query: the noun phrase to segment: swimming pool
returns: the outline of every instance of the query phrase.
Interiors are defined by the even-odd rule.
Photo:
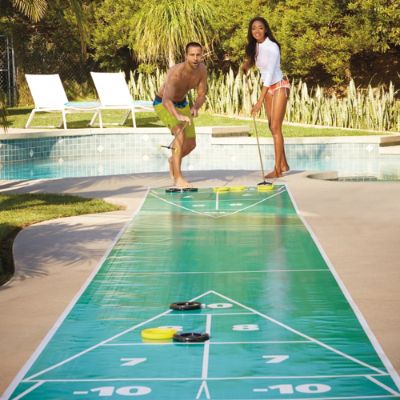
[[[7,180],[42,179],[72,177],[98,176],[167,171],[167,159],[170,152],[159,147],[170,143],[171,135],[164,133],[151,133],[145,134],[131,133],[115,134],[99,134],[0,140],[0,179]],[[400,180],[400,155],[380,155],[378,140],[369,137],[358,142],[341,142],[327,137],[327,143],[319,141],[306,141],[300,144],[298,140],[287,140],[286,152],[292,170],[337,171],[339,177],[352,176],[366,176],[381,180]],[[208,133],[199,133],[197,137],[198,148],[184,161],[183,170],[258,170],[260,167],[256,145],[254,138],[214,138]],[[262,139],[261,146],[264,164],[264,168],[267,172],[273,165],[273,147],[271,139]]]

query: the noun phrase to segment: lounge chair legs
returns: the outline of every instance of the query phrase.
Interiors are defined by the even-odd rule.
[[[64,130],[68,130],[67,129],[66,114],[64,109],[62,112],[62,113],[63,126]]]
[[[97,117],[98,117],[99,112],[100,111],[96,110],[89,124],[89,126],[93,127],[91,126],[93,126],[95,122]]]
[[[128,118],[130,113],[131,113],[131,110],[128,110],[121,124],[122,125],[124,125]]]
[[[131,110],[132,114],[133,126],[134,128],[138,127],[136,125],[136,119],[135,110],[133,107]]]
[[[102,114],[100,109],[98,112],[99,120],[99,124],[100,128],[103,128]]]
[[[34,108],[31,113],[25,126],[25,128],[28,128],[31,123],[33,118],[36,111]]]
[[[99,109],[97,110],[96,110],[89,124],[90,127],[92,127],[96,124],[95,123],[98,116],[99,122],[99,127],[102,128],[103,128],[103,124],[101,110]]]

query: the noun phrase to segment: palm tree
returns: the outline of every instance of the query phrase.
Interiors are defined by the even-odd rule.
[[[178,55],[182,54],[182,50],[187,42],[196,41],[204,44],[206,51],[210,50],[212,43],[212,35],[210,22],[213,16],[212,8],[209,5],[207,0],[159,0],[157,1],[149,0],[143,3],[141,10],[134,19],[135,27],[132,32],[131,42],[131,46],[137,56],[138,60],[146,62],[156,62],[161,60],[167,63],[171,66],[174,65]]]
[[[14,7],[34,22],[38,22],[45,16],[48,4],[48,0],[11,0]],[[87,44],[89,40],[89,36],[85,17],[82,11],[81,0],[67,0],[76,18],[78,29],[80,37],[82,53],[86,58],[87,50]]]
[[[45,14],[47,7],[47,0],[12,0],[13,6],[30,19],[34,22],[38,22]]]

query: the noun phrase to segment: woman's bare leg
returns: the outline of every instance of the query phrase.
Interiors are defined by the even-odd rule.
[[[269,127],[271,131],[274,143],[275,162],[274,169],[266,175],[266,178],[272,178],[281,177],[283,173],[289,170],[289,166],[287,162],[284,146],[284,140],[282,132],[282,125],[286,109],[288,94],[286,88],[281,88],[276,90],[275,90],[273,94],[267,94],[265,98],[265,107],[269,123]]]

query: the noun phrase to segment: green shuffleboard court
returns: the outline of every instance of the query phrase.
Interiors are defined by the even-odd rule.
[[[219,400],[280,399],[375,399],[400,398],[398,376],[388,361],[307,227],[297,213],[286,186],[275,186],[271,191],[259,192],[255,188],[217,193],[211,189],[201,189],[197,192],[166,193],[164,189],[150,190],[140,210],[124,230],[98,269],[6,392],[5,398],[45,400],[78,399],[117,399],[136,398],[164,400],[210,399]],[[211,340],[195,343],[141,339],[142,329],[172,327],[179,332],[209,333]],[[185,311],[171,310],[170,303],[193,301],[201,303],[201,309]]]

